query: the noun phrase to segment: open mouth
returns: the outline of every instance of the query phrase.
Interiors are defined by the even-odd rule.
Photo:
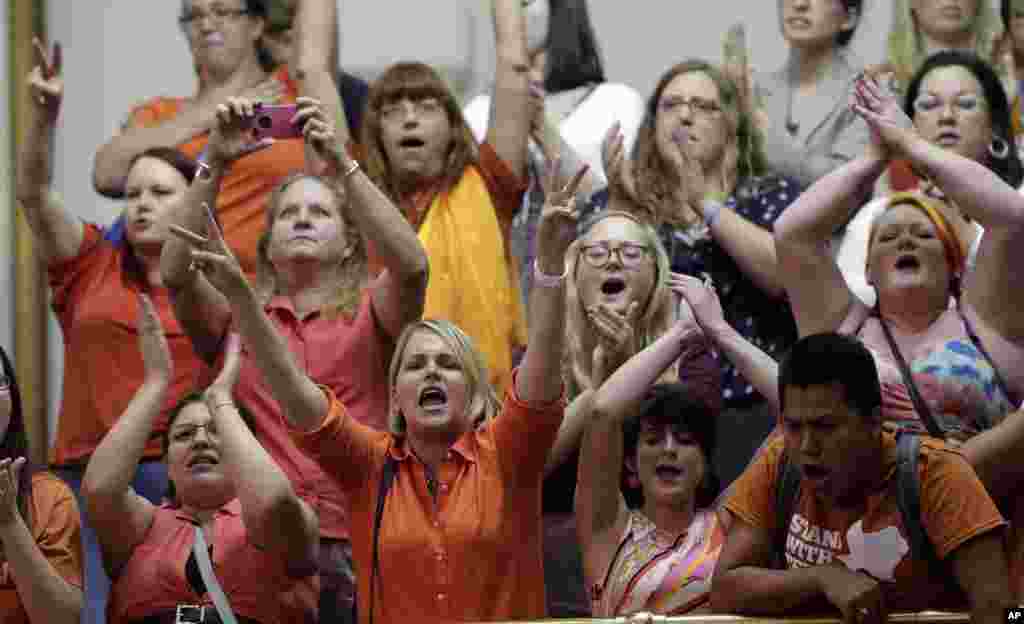
[[[425,146],[425,140],[415,137],[409,137],[404,139],[399,142],[399,147],[407,149],[413,148],[411,149],[421,148]]]
[[[660,479],[666,481],[673,481],[682,477],[684,471],[677,467],[665,465],[660,465],[655,468],[655,475]]]
[[[428,410],[443,407],[447,405],[447,395],[440,387],[429,387],[420,392],[419,403],[420,407]]]
[[[188,468],[194,468],[200,466],[213,466],[219,463],[215,456],[207,454],[197,455],[190,460],[188,464]]]
[[[898,258],[895,264],[895,268],[899,270],[914,270],[920,268],[920,262],[917,257],[909,255],[905,255]]]
[[[792,27],[801,28],[805,28],[810,26],[810,21],[804,18],[790,18],[786,20],[786,23]]]
[[[802,471],[805,477],[814,481],[819,481],[824,479],[828,476],[829,472],[825,467],[813,464],[804,464],[802,467]]]
[[[626,289],[626,282],[621,278],[610,278],[601,283],[601,292],[606,295],[613,296],[620,294]]]

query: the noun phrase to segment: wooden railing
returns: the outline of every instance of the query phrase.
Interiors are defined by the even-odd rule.
[[[743,617],[727,615],[704,615],[673,617],[653,615],[650,621],[659,624],[844,624],[840,617]],[[889,624],[967,624],[970,620],[970,613],[925,611],[916,613],[898,613],[888,615]],[[506,622],[500,624],[629,624],[634,621],[644,622],[648,620],[633,620],[627,617],[616,618],[583,618]]]

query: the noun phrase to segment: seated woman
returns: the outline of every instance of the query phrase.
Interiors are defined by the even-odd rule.
[[[36,468],[27,463],[28,445],[23,419],[20,390],[14,375],[14,369],[5,351],[0,347],[1,378],[0,383],[0,615],[5,624],[78,624],[83,608],[83,571],[79,511],[73,493],[67,485],[53,474]]]
[[[1024,439],[1019,414],[1009,418],[1024,392],[1024,327],[1015,300],[1021,291],[1016,279],[1022,246],[1020,236],[1024,222],[1024,197],[985,166],[929,142],[913,125],[892,96],[868,78],[859,84],[856,109],[876,136],[868,153],[823,179],[806,192],[777,225],[776,238],[781,270],[801,334],[835,331],[857,334],[874,353],[882,382],[884,417],[898,426],[925,432],[963,444],[963,451],[996,501],[1013,496],[1024,470],[1012,453]],[[876,179],[892,157],[905,158],[943,190],[952,203],[986,228],[973,270],[968,270],[958,233],[944,213],[921,196],[902,194],[889,199],[887,208],[872,224],[866,274],[879,294],[874,309],[862,304],[851,292],[831,256],[827,243],[835,227],[846,219],[856,192]]]
[[[582,447],[575,505],[594,617],[611,617],[646,612],[677,616],[691,612],[705,603],[728,521],[711,507],[720,489],[711,464],[715,441],[715,411],[693,397],[684,384],[656,382],[677,359],[687,360],[693,347],[701,352],[703,339],[692,315],[679,315],[683,318],[661,337],[614,372],[592,396]],[[610,344],[602,339],[593,356],[595,374],[603,378]],[[624,466],[626,488],[620,491],[620,471],[607,469],[611,466]]]
[[[891,72],[897,89],[901,92],[929,56],[941,51],[958,51],[975,54],[989,64],[995,62],[994,54],[999,38],[999,24],[991,2],[979,0],[956,0],[948,3],[937,0],[891,0],[893,14],[891,28],[888,39],[888,61],[884,68]],[[918,184],[917,175],[904,161],[894,161],[889,169],[889,187],[895,191],[909,190]]]
[[[525,24],[522,0],[492,0],[497,56],[495,90],[486,141],[478,146],[453,95],[435,70],[423,63],[403,62],[391,66],[372,85],[361,140],[368,176],[400,209],[419,234],[432,269],[423,313],[426,318],[447,319],[465,331],[485,354],[491,382],[502,392],[510,387],[514,357],[526,343],[526,330],[518,274],[508,243],[512,218],[521,206],[524,189],[525,166],[530,125]],[[371,276],[380,268],[375,249],[370,245]]]
[[[650,99],[630,163],[621,159],[622,141],[611,136],[606,147],[609,194],[626,197],[643,209],[643,217],[656,225],[669,255],[672,271],[694,276],[709,275],[718,287],[729,323],[774,357],[779,355],[796,339],[796,329],[779,279],[771,230],[776,219],[800,193],[796,181],[767,172],[762,144],[735,84],[717,68],[701,60],[689,60],[674,66],[663,75]],[[714,461],[716,471],[726,485],[736,477],[775,422],[773,413],[748,379],[738,374],[730,362],[722,361],[720,373],[724,408],[718,421],[720,437],[728,430],[733,443]]]
[[[165,219],[181,200],[196,169],[194,162],[173,149],[155,148],[140,153],[129,165],[122,219],[125,227],[122,241],[107,240],[105,227],[84,222],[51,195],[51,147],[63,95],[63,78],[56,48],[52,59],[37,40],[38,65],[28,78],[32,121],[27,127],[18,162],[16,192],[22,214],[34,235],[35,249],[47,267],[53,307],[64,342],[62,394],[54,441],[49,451],[49,464],[78,496],[85,466],[97,445],[127,406],[136,387],[142,382],[142,369],[137,347],[138,321],[135,305],[128,305],[139,291],[149,292],[167,330],[167,340],[175,361],[174,374],[154,430],[157,436],[166,430],[166,421],[176,402],[188,392],[202,366],[188,339],[174,319],[168,288],[164,287],[159,270],[159,259],[166,235]],[[102,624],[109,582],[105,575],[96,539],[86,513],[82,516],[82,529],[89,622]],[[167,476],[158,439],[149,442],[135,473],[135,486],[140,495],[157,504],[167,489]]]
[[[139,342],[145,364],[145,380],[124,414],[96,450],[85,474],[85,499],[103,548],[106,563],[114,581],[108,614],[111,624],[142,622],[184,622],[201,609],[220,612],[225,607],[217,602],[217,586],[241,624],[309,624],[315,621],[316,562],[318,537],[316,513],[297,496],[287,477],[252,435],[231,393],[239,374],[241,345],[237,335],[228,336],[224,366],[214,383],[203,392],[182,399],[162,440],[172,488],[167,502],[157,506],[134,493],[130,478],[151,434],[174,367],[154,307],[147,297],[141,294],[139,303],[143,326]]]
[[[780,70],[757,77],[756,97],[761,109],[760,126],[765,139],[765,152],[768,167],[777,173],[788,176],[807,186],[836,167],[858,156],[868,144],[867,127],[847,106],[855,79],[862,68],[846,51],[860,21],[862,0],[813,0],[804,2],[780,2],[778,6],[780,28],[789,50],[787,62]]]
[[[1009,106],[998,77],[990,66],[975,55],[957,51],[944,51],[929,57],[909,82],[903,101],[903,109],[911,118],[920,137],[939,147],[981,164],[1014,188],[1019,187],[1024,179],[1024,168],[1014,146]],[[848,285],[855,295],[870,308],[876,301],[875,288],[867,281],[865,271],[868,245],[873,223],[889,203],[889,198],[881,197],[864,206],[848,224],[838,249],[837,262]],[[964,245],[967,268],[974,267],[983,231],[980,223],[948,200],[937,180],[920,180],[915,190],[943,212]]]
[[[271,196],[265,212],[265,233],[259,248],[259,293],[247,293],[286,342],[304,374],[333,391],[358,422],[379,429],[387,429],[387,369],[394,343],[405,325],[420,317],[428,272],[426,255],[409,223],[350,158],[319,102],[300,97],[298,119],[309,148],[331,166],[328,176],[297,175],[288,178]],[[252,103],[235,100],[224,106],[209,141],[208,172],[192,183],[172,230],[187,237],[168,241],[161,262],[165,281],[175,285],[174,310],[197,350],[211,365],[221,356],[224,337],[233,326],[241,328],[254,321],[231,304],[230,286],[208,280],[201,261],[193,262],[189,242],[203,246],[209,241],[188,234],[180,226],[218,238],[221,231],[202,207],[215,201],[223,174],[249,146],[244,129],[252,113]],[[322,616],[333,621],[351,612],[355,589],[343,493],[315,462],[297,449],[287,433],[283,407],[247,349],[236,394],[252,411],[254,433],[291,481],[297,493],[317,510],[321,536]],[[367,279],[365,243],[374,242],[386,270],[374,280]]]
[[[546,188],[549,201],[538,234],[537,290],[531,300],[530,346],[503,403],[499,402],[473,341],[450,322],[435,320],[412,323],[399,336],[389,374],[391,432],[379,432],[358,422],[331,391],[317,385],[296,364],[285,343],[265,317],[236,261],[219,242],[218,253],[192,251],[208,272],[214,272],[241,317],[251,320],[239,324],[246,342],[295,431],[295,440],[340,486],[348,498],[355,569],[359,570],[358,612],[361,622],[397,621],[415,613],[417,621],[540,619],[545,615],[541,545],[540,494],[544,465],[562,419],[561,384],[558,373],[562,354],[564,254],[576,234],[576,212],[561,205],[575,194],[577,182],[557,188],[552,180]]]
[[[619,123],[628,149],[632,147],[644,110],[643,99],[635,90],[624,84],[607,82],[596,34],[591,23],[587,0],[529,0],[525,3],[527,48],[530,61],[531,106],[533,114],[526,171],[529,185],[522,207],[512,223],[511,250],[518,262],[523,294],[529,296],[533,242],[544,199],[539,179],[549,159],[558,154],[564,171],[575,171],[584,161],[591,169],[580,188],[582,200],[604,185],[601,139],[614,123]],[[488,125],[492,99],[489,94],[480,94],[464,108],[465,118],[478,141],[484,141]]]

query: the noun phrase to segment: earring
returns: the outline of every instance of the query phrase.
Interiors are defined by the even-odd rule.
[[[994,158],[1002,160],[1008,157],[1010,148],[1008,141],[997,135],[992,137],[993,138],[988,147],[990,155]]]

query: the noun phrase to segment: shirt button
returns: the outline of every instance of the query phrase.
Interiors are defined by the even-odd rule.
[[[446,555],[442,552],[437,552],[435,556],[438,561],[444,561]]]
[[[450,461],[452,460],[454,456],[452,452],[451,451],[447,451],[449,452],[446,452],[446,460]]]
[[[440,520],[436,520],[433,522],[433,526],[436,528],[440,528],[441,524]]]
[[[447,492],[449,488],[447,484],[443,484],[443,482],[440,486],[440,490],[443,492]]]
[[[444,601],[446,598],[446,594],[444,593],[438,593],[437,596],[437,600],[440,601]]]

